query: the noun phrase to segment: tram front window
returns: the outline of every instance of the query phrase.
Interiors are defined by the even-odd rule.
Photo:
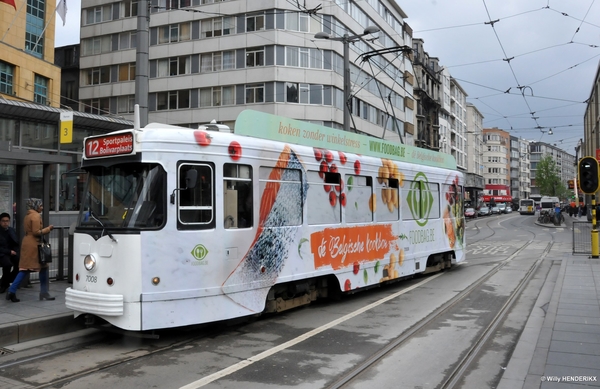
[[[140,228],[144,229],[161,227],[165,221],[165,190],[166,174],[161,166],[154,164],[125,164],[108,167],[90,168],[85,199],[80,214],[78,226],[88,228]]]

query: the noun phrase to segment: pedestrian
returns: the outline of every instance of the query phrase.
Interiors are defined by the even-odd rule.
[[[37,198],[31,198],[26,200],[27,213],[23,221],[25,235],[21,243],[19,273],[10,287],[7,294],[6,299],[16,303],[20,301],[16,296],[17,289],[20,283],[29,272],[39,272],[40,286],[39,300],[56,300],[49,293],[49,264],[41,265],[39,262],[39,257],[38,246],[41,242],[42,236],[50,233],[53,229],[53,225],[44,228],[41,215],[43,208],[42,200]]]
[[[0,280],[0,293],[4,293],[13,281],[18,273],[19,257],[19,242],[16,232],[13,227],[10,226],[10,214],[6,213],[0,213],[0,262],[2,266],[2,277]]]

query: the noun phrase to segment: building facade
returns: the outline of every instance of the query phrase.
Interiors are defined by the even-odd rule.
[[[465,199],[472,207],[479,207],[483,200],[483,191],[485,187],[484,179],[483,175],[484,171],[483,154],[484,156],[483,131],[483,121],[484,117],[478,109],[472,104],[467,103],[466,136],[465,158],[466,162],[465,191]]]
[[[419,147],[435,150],[440,150],[440,125],[439,121],[442,103],[441,98],[442,93],[441,70],[438,59],[430,56],[424,49],[424,40],[417,38],[413,38],[413,51],[412,56],[415,79],[414,92],[417,108],[415,121],[417,137],[414,144]]]
[[[510,182],[510,166],[509,162],[510,140],[510,134],[506,131],[496,128],[488,128],[483,130],[485,148],[484,149],[484,165],[485,165],[483,177],[485,182],[484,195],[484,201],[487,203],[512,203],[512,196]]]
[[[412,48],[412,32],[404,20],[406,16],[395,1],[371,0],[360,2],[332,2],[321,10],[307,10],[301,3],[276,0],[255,1],[232,0],[219,2],[202,0],[179,1],[152,0],[149,19],[148,108],[149,121],[188,126],[193,126],[215,120],[233,127],[236,117],[245,108],[343,129],[344,113],[344,35],[361,35],[367,26],[377,27],[381,32],[352,40],[349,44],[351,95],[349,103],[352,131],[409,144],[413,144],[415,108],[413,93],[414,74],[408,54],[380,51],[389,47]],[[112,113],[131,120],[135,101],[135,79],[141,76],[136,60],[138,1],[82,0],[80,110],[92,113]],[[327,33],[332,39],[316,39],[316,33]]]
[[[0,33],[2,37],[0,43],[0,96],[5,99],[36,103],[49,106],[58,107],[60,102],[60,68],[54,64],[55,1],[38,0],[33,2],[29,1],[18,1],[16,9],[6,3],[0,3]]]
[[[529,149],[529,141],[523,139],[515,136],[510,136],[510,179],[511,191],[513,198],[512,200],[514,205],[518,206],[520,199],[526,199],[530,198],[531,190],[530,164]]]
[[[530,166],[531,172],[531,195],[549,195],[546,193],[540,193],[540,188],[536,184],[536,179],[537,165],[544,156],[550,156],[556,165],[562,186],[568,189],[568,181],[575,179],[576,169],[576,159],[575,155],[569,153],[555,145],[542,142],[530,142],[529,146],[531,162]]]

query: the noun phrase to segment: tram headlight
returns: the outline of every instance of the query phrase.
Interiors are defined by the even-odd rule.
[[[86,270],[90,271],[94,270],[96,265],[96,261],[94,257],[91,255],[86,255],[86,256],[84,259],[84,266],[86,269]]]

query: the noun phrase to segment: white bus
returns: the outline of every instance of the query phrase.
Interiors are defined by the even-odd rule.
[[[289,309],[325,297],[445,268],[464,260],[463,180],[453,156],[253,111],[243,111],[236,121],[234,133],[151,124],[147,126],[85,139],[82,168],[88,172],[86,195],[74,234],[74,282],[66,293],[66,305],[78,316],[83,314],[100,318],[122,329],[139,331],[190,325]]]
[[[535,201],[532,199],[521,199],[519,202],[519,211],[520,215],[535,215],[536,209],[535,205]]]

